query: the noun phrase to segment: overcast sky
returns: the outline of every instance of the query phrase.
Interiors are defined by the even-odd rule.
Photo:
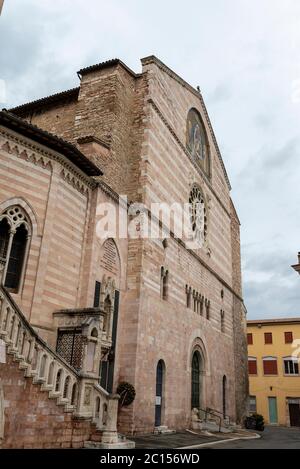
[[[300,195],[300,1],[291,0],[173,0],[5,0],[0,22],[0,78],[6,82],[6,101],[0,107],[8,107],[79,85],[75,72],[84,66],[118,57],[138,73],[141,69],[139,59],[153,53],[195,87],[199,84],[207,106],[232,186],[232,194],[241,222],[244,296],[249,318],[300,316],[300,278],[291,268],[300,247],[300,219],[299,215]]]

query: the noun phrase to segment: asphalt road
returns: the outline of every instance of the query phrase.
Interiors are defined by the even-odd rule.
[[[300,449],[300,428],[296,427],[287,428],[283,427],[273,427],[269,426],[265,428],[264,432],[259,432],[262,438],[253,440],[239,440],[231,442],[229,441],[225,443],[213,445],[211,448],[218,449],[287,449]]]

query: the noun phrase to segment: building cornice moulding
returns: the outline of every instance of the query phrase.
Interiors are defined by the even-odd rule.
[[[0,148],[7,143],[10,148],[10,152],[19,157],[23,151],[32,152],[27,159],[35,164],[42,159],[53,167],[52,160],[58,163],[74,177],[88,188],[92,189],[96,187],[96,184],[93,178],[86,176],[83,172],[70,162],[66,160],[64,156],[53,150],[33,142],[25,136],[22,136],[14,131],[1,126],[0,127]],[[14,147],[18,149],[18,152],[14,151]]]

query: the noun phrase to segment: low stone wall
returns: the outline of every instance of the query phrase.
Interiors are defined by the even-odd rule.
[[[2,448],[78,448],[83,447],[84,441],[89,440],[96,431],[96,426],[89,420],[74,417],[72,413],[65,411],[63,406],[58,406],[55,399],[49,399],[48,392],[41,391],[40,387],[33,383],[33,378],[24,378],[24,372],[18,368],[18,364],[13,360],[12,356],[7,355],[7,363],[0,365],[0,381],[2,384],[4,399],[4,439],[2,444]]]

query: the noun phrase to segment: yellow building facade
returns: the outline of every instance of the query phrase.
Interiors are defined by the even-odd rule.
[[[262,414],[266,424],[293,426],[300,426],[300,318],[284,318],[285,319],[249,320],[247,324],[248,356],[249,383],[250,395],[249,402],[250,412]]]

